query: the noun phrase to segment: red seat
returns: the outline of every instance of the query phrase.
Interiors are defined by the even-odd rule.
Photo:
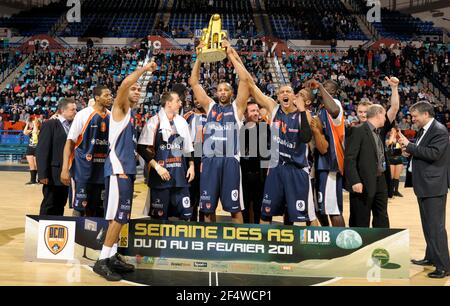
[[[416,133],[417,132],[411,129],[409,130],[405,130],[401,133],[405,134],[403,135],[409,139],[413,139],[415,137]]]
[[[9,121],[5,121],[4,124],[4,130],[12,130],[12,126],[13,126],[11,122]]]

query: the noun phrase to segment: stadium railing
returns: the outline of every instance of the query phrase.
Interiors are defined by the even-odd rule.
[[[24,135],[22,131],[8,130],[0,130],[0,161],[6,161],[17,162],[21,161],[26,153],[27,148],[29,141],[29,136]]]

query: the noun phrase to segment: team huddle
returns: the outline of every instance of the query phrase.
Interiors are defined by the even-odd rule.
[[[239,79],[239,86],[235,96],[231,84],[221,83],[217,86],[216,101],[206,93],[200,82],[200,60],[196,60],[189,82],[196,101],[197,108],[181,117],[180,112],[183,105],[180,94],[174,91],[162,94],[160,112],[149,119],[138,139],[133,108],[139,103],[141,88],[139,77],[158,69],[153,61],[128,76],[122,83],[113,102],[111,91],[105,85],[94,89],[95,104],[77,113],[70,129],[64,153],[64,164],[60,180],[72,189],[71,205],[78,216],[105,217],[110,223],[100,257],[94,267],[95,272],[111,281],[121,280],[123,273],[133,271],[134,267],[126,262],[116,251],[121,227],[130,220],[138,156],[145,161],[147,182],[150,189],[147,211],[150,217],[160,220],[176,217],[180,220],[214,222],[219,201],[224,211],[229,212],[234,223],[252,222],[270,224],[274,216],[283,216],[285,224],[304,222],[308,225],[329,225],[345,227],[343,212],[345,119],[343,106],[337,99],[338,84],[330,80],[322,84],[314,80],[306,81],[302,87],[294,90],[290,85],[282,85],[277,91],[277,101],[263,94],[229,42],[224,41],[223,45]],[[267,140],[266,168],[254,170],[263,172],[262,187],[253,189],[247,180],[244,190],[241,165],[242,151],[243,130],[251,130],[256,124],[264,135],[248,133],[256,138]],[[252,198],[252,218],[246,216],[247,204],[246,198]],[[394,92],[399,81],[395,78],[387,79]],[[250,150],[255,145],[261,150],[260,142],[248,138]]]

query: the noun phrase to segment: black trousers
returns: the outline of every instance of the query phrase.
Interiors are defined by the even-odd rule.
[[[40,216],[64,216],[64,208],[68,199],[69,187],[65,186],[44,185],[42,190],[43,194],[43,198],[40,209]]]
[[[261,213],[261,209],[263,197],[264,189],[264,180],[260,172],[243,172],[242,177],[243,197],[245,210],[242,212],[244,223],[247,224],[252,223],[256,224],[260,224]],[[253,218],[251,218],[251,212],[253,212]]]
[[[373,197],[369,197],[363,192],[362,194],[350,193],[350,218],[349,223],[350,227],[370,227],[371,212],[373,216],[372,225],[373,228],[389,228],[389,219],[387,210],[388,198],[388,190],[384,174],[377,178],[377,186],[375,195]]]
[[[425,198],[418,198],[422,227],[427,245],[425,258],[435,264],[436,268],[440,270],[450,271],[450,264],[447,233],[445,228],[446,222],[446,209],[447,195],[442,196]]]
[[[191,182],[189,190],[190,194],[190,199],[191,205],[193,208],[193,212],[191,217],[191,221],[194,222],[203,222],[204,220],[203,216],[202,215],[199,219],[199,212],[200,190],[200,178],[201,158],[195,158],[194,161],[195,177],[193,181]]]

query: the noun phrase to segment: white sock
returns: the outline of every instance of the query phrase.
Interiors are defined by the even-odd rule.
[[[109,255],[111,251],[112,248],[110,247],[108,247],[104,245],[101,252],[99,260],[102,260],[110,257]]]
[[[110,251],[109,257],[111,258],[112,257],[117,253],[118,244],[116,244],[118,243],[114,244]]]

